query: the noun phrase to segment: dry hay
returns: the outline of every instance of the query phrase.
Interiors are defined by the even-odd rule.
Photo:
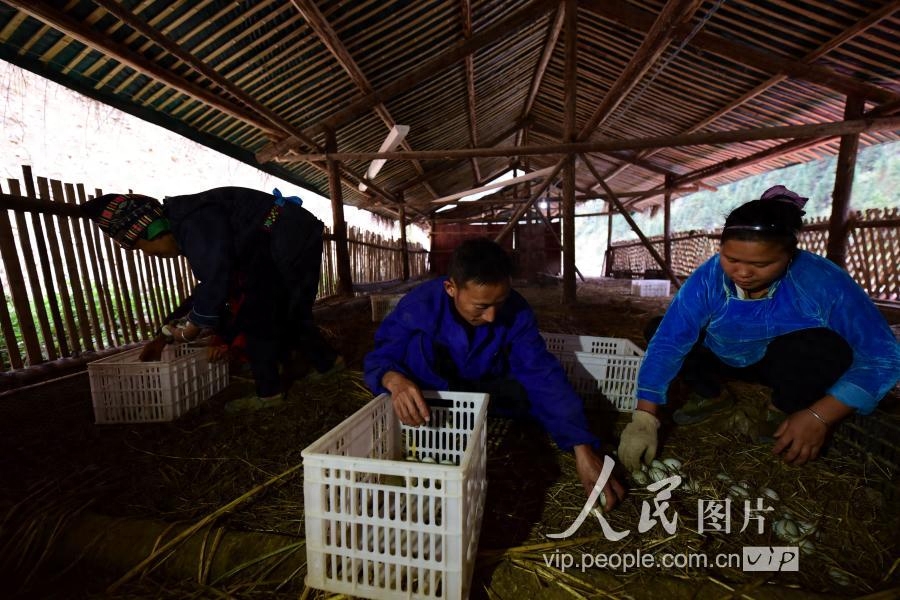
[[[72,379],[5,411],[0,439],[0,572],[15,571],[16,579],[5,578],[5,590],[40,589],[42,597],[167,598],[325,598],[333,595],[304,588],[302,477],[296,473],[265,485],[301,462],[301,450],[360,407],[371,397],[354,369],[325,380],[298,382],[284,406],[246,415],[227,415],[223,403],[250,391],[253,383],[241,381],[175,423],[93,427],[86,378]],[[591,515],[570,540],[551,540],[544,534],[562,532],[576,519],[585,499],[570,455],[557,451],[537,428],[496,419],[489,420],[488,495],[472,598],[692,597],[802,598],[856,595],[897,585],[897,496],[887,499],[878,493],[885,476],[858,456],[833,454],[801,469],[786,466],[763,445],[755,445],[735,431],[729,415],[697,426],[674,429],[661,453],[683,460],[683,473],[702,486],[697,493],[675,492],[671,507],[679,512],[675,535],[668,535],[658,526],[643,534],[637,532],[643,502],[653,500],[649,491],[632,488],[626,501],[607,517],[614,531],[632,530],[620,543],[606,540],[596,518]],[[816,553],[801,558],[799,573],[745,573],[733,568],[635,569],[625,573],[594,569],[563,571],[544,560],[557,554],[648,552],[691,553],[740,552],[741,546],[773,544],[772,521],[767,515],[764,532],[697,533],[697,499],[723,499],[727,487],[715,477],[720,471],[756,490],[767,485],[782,497],[774,508],[817,523]],[[138,559],[111,574],[73,556],[50,571],[56,579],[42,580],[64,529],[91,513],[108,517],[111,530],[143,518],[163,524],[153,533],[160,548],[185,528],[215,514],[216,518],[193,539],[201,545],[187,560],[192,577],[174,576],[165,569],[175,554],[122,582],[115,593],[106,593],[108,585],[141,563]],[[558,306],[559,290],[525,290],[545,331],[629,338],[640,344],[645,319],[662,312],[668,299],[629,297],[622,281],[605,286],[586,285],[574,307]],[[285,543],[246,559],[226,573],[212,576],[211,556],[225,541],[223,531],[269,536]],[[367,308],[325,326],[355,369],[370,346],[374,329]],[[589,414],[594,426],[608,440],[625,424],[628,415]],[[758,406],[765,399],[756,386],[735,387],[743,408]],[[849,586],[839,586],[827,574],[835,564],[849,575]],[[743,510],[733,508],[733,526],[740,528]],[[217,516],[217,511],[236,501],[234,509]],[[47,588],[35,588],[38,581],[49,581]],[[250,499],[247,492],[263,485]],[[37,412],[29,404],[47,407]]]

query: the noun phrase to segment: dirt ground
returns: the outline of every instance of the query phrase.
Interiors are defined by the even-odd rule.
[[[376,331],[367,303],[356,300],[330,312],[319,324],[347,359],[348,371],[319,381],[300,380],[283,406],[235,416],[224,411],[225,402],[252,390],[252,381],[235,372],[229,387],[173,423],[94,426],[88,377],[83,374],[0,398],[0,580],[4,589],[19,597],[62,598],[330,598],[330,594],[303,588],[305,566],[302,450],[366,403],[371,397],[362,385],[359,369]],[[628,499],[607,517],[612,530],[631,532],[620,542],[609,541],[596,517],[590,516],[569,540],[550,539],[546,534],[562,532],[577,518],[585,500],[570,455],[559,451],[534,426],[489,419],[488,493],[471,593],[472,598],[817,598],[852,597],[900,587],[900,510],[896,473],[839,439],[823,459],[800,469],[784,465],[765,444],[754,444],[746,435],[768,398],[760,386],[734,383],[728,387],[739,400],[736,409],[697,426],[664,429],[662,457],[678,457],[692,489],[676,490],[667,508],[678,513],[674,532],[665,531],[661,521],[643,533],[638,530],[657,497],[631,481]],[[643,348],[642,330],[647,318],[663,312],[670,298],[632,297],[627,280],[593,280],[579,286],[577,305],[562,308],[557,287],[520,287],[535,308],[542,331],[630,339]],[[713,557],[741,553],[745,547],[784,545],[773,536],[773,523],[786,513],[814,525],[803,543],[808,549],[795,572],[745,572],[731,564],[607,569],[585,565],[600,556]],[[212,526],[172,549],[162,564],[116,585],[152,548],[161,546],[192,524],[215,514]],[[759,533],[747,504],[728,494],[735,481],[746,484],[756,495],[768,487],[778,493]],[[731,499],[731,531],[699,531],[698,501]],[[629,415],[604,412],[587,405],[588,419],[610,448]],[[884,405],[879,433],[900,431],[896,392]],[[218,568],[211,550],[232,548],[231,568]],[[570,559],[586,567],[565,566]]]

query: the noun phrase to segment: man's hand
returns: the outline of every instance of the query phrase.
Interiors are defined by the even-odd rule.
[[[416,384],[400,373],[395,371],[389,371],[382,378],[382,385],[390,392],[394,411],[402,423],[412,426],[418,426],[430,421],[430,410],[420,390]]]
[[[633,412],[632,421],[626,426],[621,435],[618,451],[619,458],[627,469],[632,472],[640,470],[642,457],[647,464],[651,463],[657,452],[659,420],[652,413],[638,409]]]
[[[576,469],[586,494],[590,495],[600,475],[603,465],[603,459],[596,454],[590,445],[582,444],[574,447],[574,451],[576,463]],[[625,491],[621,484],[611,475],[603,491],[605,497],[604,512],[609,512],[625,497]]]

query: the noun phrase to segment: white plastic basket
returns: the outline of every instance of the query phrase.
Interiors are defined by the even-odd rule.
[[[397,305],[404,294],[377,294],[370,296],[372,315],[372,322],[378,322],[384,319]]]
[[[670,292],[671,281],[667,280],[633,280],[631,283],[631,294],[643,297],[649,297],[668,296]]]
[[[229,379],[227,362],[208,362],[206,348],[197,348],[184,345],[169,345],[164,348],[160,361],[140,362],[141,347],[89,363],[88,368],[95,420],[96,424],[113,423],[164,422],[176,419],[228,385]]]
[[[357,597],[387,599],[455,599],[468,597],[483,513],[486,488],[485,461],[487,394],[424,392],[431,406],[431,422],[421,427],[406,427],[396,418],[388,393],[377,397],[304,450],[304,497],[307,562],[306,582],[310,587]],[[417,463],[416,458],[436,461]]]
[[[605,398],[617,411],[633,411],[636,405],[636,379],[645,352],[628,339],[573,335],[541,332],[548,350],[558,358],[569,380],[577,392],[587,401],[601,400]]]

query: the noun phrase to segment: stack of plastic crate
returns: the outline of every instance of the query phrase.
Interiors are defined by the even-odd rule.
[[[633,280],[631,283],[631,294],[643,297],[649,297],[668,296],[670,292],[671,281],[667,280]]]
[[[587,336],[541,332],[548,350],[558,358],[575,390],[587,401],[606,400],[618,411],[633,411],[636,405],[636,383],[638,371],[645,352],[628,339]]]

